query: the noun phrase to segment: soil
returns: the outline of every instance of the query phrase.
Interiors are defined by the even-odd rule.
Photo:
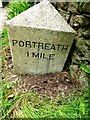
[[[23,88],[22,90],[26,92],[28,92],[30,90],[34,91],[40,93],[38,94],[49,95],[51,97],[57,97],[61,95],[64,96],[69,95],[69,93],[71,93],[73,89],[74,88],[78,88],[80,84],[79,83],[75,81],[71,81],[70,76],[71,75],[67,72],[61,72],[63,73],[50,74],[40,75],[32,76],[28,75],[22,76],[21,77],[19,80],[19,86],[17,87],[20,91],[21,88]]]
[[[3,77],[3,79],[5,79],[9,80],[8,81],[13,83],[15,90],[17,93],[21,93],[19,92],[25,93],[29,91],[33,91],[42,95],[47,95],[51,97],[51,98],[61,96],[66,96],[72,93],[73,90],[81,90],[81,85],[79,81],[75,78],[72,78],[69,72],[70,71],[64,71],[60,73],[51,74],[50,72],[50,74],[40,75],[27,75],[29,74],[22,75],[18,75],[14,74],[13,69],[12,61],[11,58],[12,60],[10,49],[9,47],[7,48],[3,51],[3,53],[6,57],[5,58],[5,62],[4,60],[5,64],[3,66],[3,73],[6,70],[8,74],[6,77],[7,78]]]

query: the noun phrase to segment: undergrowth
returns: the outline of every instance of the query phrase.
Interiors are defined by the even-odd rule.
[[[0,49],[4,49],[2,48],[9,46],[9,42],[8,37],[7,28],[4,28],[2,32],[0,32]]]
[[[29,96],[30,97],[32,96],[28,95],[26,99],[25,97],[25,99],[22,100],[21,104],[20,109],[15,110],[15,112],[14,113],[16,118],[88,118],[88,100],[85,99],[85,96],[81,96],[80,98],[80,96],[75,99],[72,99],[72,96],[69,96],[69,102],[68,102],[64,100],[64,101],[59,98],[55,100],[43,100],[39,98],[37,101],[37,99],[35,96],[34,100],[35,98],[34,103],[32,98],[32,101],[28,99]],[[58,101],[59,101],[61,100],[61,102],[59,105]]]
[[[1,104],[0,114],[1,116],[0,117],[3,118],[7,117],[7,118],[11,117],[9,116],[10,114],[8,113],[10,113],[13,107],[13,106],[16,102],[20,96],[14,96],[10,97],[10,95],[13,95],[14,91],[15,93],[14,89],[13,89],[11,84],[5,80],[3,80],[0,85],[0,106]]]
[[[23,2],[17,2],[16,0],[16,3],[15,0],[14,0],[14,2],[11,2],[10,1],[9,5],[7,9],[8,13],[7,17],[9,20],[16,16],[22,12],[26,10],[32,6],[33,6],[33,3]]]
[[[38,93],[33,93],[35,92],[27,91],[29,92],[24,94],[22,93],[17,94],[15,91],[14,87],[12,83],[6,82],[5,79],[2,83],[2,87],[0,87],[0,92],[1,94],[0,99],[0,103],[2,99],[2,106],[0,110],[1,116],[1,118],[11,118],[9,117],[16,118],[85,118],[89,119],[88,112],[89,114],[89,108],[88,103],[89,98],[88,89],[85,90],[81,92],[77,92],[77,94],[74,90],[73,94],[66,97],[59,97],[55,99],[51,99],[50,97],[46,96],[39,95]]]

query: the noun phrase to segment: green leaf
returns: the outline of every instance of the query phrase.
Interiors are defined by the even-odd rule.
[[[90,74],[90,69],[87,65],[83,65],[83,63],[80,67],[83,71],[89,74]]]
[[[32,3],[24,2],[17,2],[13,1],[15,2],[10,2],[8,7],[7,10],[8,15],[7,16],[8,19],[11,19],[24,11],[34,5]],[[12,16],[12,14],[13,14],[13,15]]]
[[[85,104],[81,102],[79,106],[80,113],[81,112],[84,116],[85,112]]]

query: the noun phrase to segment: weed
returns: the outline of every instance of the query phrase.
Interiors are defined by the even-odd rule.
[[[8,16],[7,17],[9,20],[16,16],[22,12],[29,8],[34,4],[32,3],[30,3],[30,4],[26,2],[10,2],[8,8],[7,7],[8,12]]]
[[[8,32],[7,28],[3,28],[3,30],[4,31],[0,32],[0,51],[2,48],[1,60],[2,64],[2,68],[4,66],[6,58],[5,53],[5,49],[9,47],[9,41],[8,36]]]
[[[74,94],[70,95],[66,98],[63,98],[59,97],[56,99],[51,99],[50,97],[46,96],[40,96],[40,95],[30,91],[27,91],[29,92],[24,94],[22,93],[17,94],[19,95],[15,95],[14,87],[12,83],[9,83],[5,81],[7,80],[3,80],[0,89],[0,104],[2,104],[2,106],[0,110],[1,115],[0,117],[3,118],[10,118],[11,115],[14,118],[86,118],[90,117],[88,115],[89,108],[88,103],[88,89],[87,89],[83,91],[78,93],[78,95]],[[12,95],[13,93],[13,97]]]
[[[1,116],[0,117],[3,118],[9,118],[10,116],[10,114],[15,105],[19,99],[20,99],[21,95],[17,96],[15,93],[12,83],[7,82],[7,80],[3,80],[0,85],[0,106],[1,104],[0,114]]]
[[[88,65],[81,64],[80,67],[85,73],[90,74],[90,67],[89,69]]]
[[[0,32],[0,49],[1,49],[5,47],[9,46],[8,35],[7,28],[4,28],[2,32]]]
[[[32,98],[29,92],[26,96],[25,94],[26,98],[25,96],[21,103],[21,107],[20,105],[18,110],[17,108],[14,112],[14,117],[19,118],[88,118],[88,100],[86,100],[85,96],[84,97],[82,93],[82,96],[80,97],[79,95],[77,98],[71,99],[72,98],[74,97],[70,96],[69,95],[70,99],[70,101],[69,102],[61,100],[61,98],[57,98],[62,101],[62,104],[60,105],[56,102],[59,100],[48,100],[48,101],[44,99],[39,99],[41,98],[36,95],[36,97],[32,92]],[[86,92],[84,93],[85,94],[86,94]]]

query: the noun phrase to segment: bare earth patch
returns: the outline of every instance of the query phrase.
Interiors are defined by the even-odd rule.
[[[21,77],[19,80],[19,86],[17,88],[20,90],[22,87],[23,91],[27,91],[26,92],[30,90],[37,92],[41,94],[45,94],[50,96],[51,97],[55,97],[53,96],[57,97],[61,95],[60,94],[64,96],[65,95],[69,95],[67,94],[71,93],[74,88],[79,88],[80,86],[78,85],[81,85],[77,82],[71,81],[70,76],[68,72],[64,72],[60,73],[52,74],[40,75],[32,76],[28,75],[22,76]]]

